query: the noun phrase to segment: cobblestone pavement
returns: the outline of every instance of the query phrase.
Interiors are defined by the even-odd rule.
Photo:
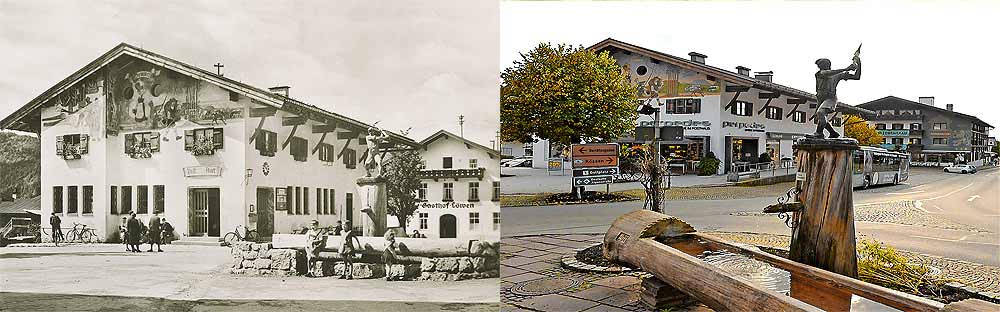
[[[562,268],[559,263],[560,257],[602,241],[604,233],[598,234],[566,234],[506,237],[501,241],[501,311],[650,311],[638,299],[640,278],[649,274],[643,272],[621,273],[600,273],[580,272]],[[1000,268],[963,261],[905,251],[900,251],[912,259],[941,269],[943,277],[957,280],[983,291],[996,292],[1000,289]],[[705,232],[729,241],[787,250],[790,243],[790,236],[786,235],[734,232]],[[553,278],[571,279],[578,282],[568,289],[554,288],[550,293],[538,292],[546,282]],[[532,287],[536,295],[520,295],[515,289],[521,287]],[[701,304],[674,311],[711,311]]]
[[[562,268],[559,262],[562,256],[599,242],[603,239],[603,234],[571,234],[567,235],[549,235],[503,238],[501,246],[501,311],[655,311],[645,308],[639,300],[638,293],[640,285],[640,278],[649,274],[644,272],[622,273],[598,273],[580,272]],[[539,285],[555,278],[576,280],[575,286],[568,289],[553,289],[550,294],[540,291],[542,287],[531,287],[538,295],[520,295],[516,288]],[[672,311],[694,311],[705,310],[703,306]]]
[[[898,250],[904,255],[914,261],[941,269],[943,278],[956,280],[982,291],[995,293],[1000,292],[1000,267],[986,265],[960,260],[912,252],[904,250]],[[751,233],[713,232],[711,234],[729,241],[787,250],[790,245],[791,237],[786,235]],[[864,234],[857,239],[865,239]]]
[[[975,227],[962,224],[928,214],[925,210],[920,209],[917,201],[911,200],[900,200],[900,201],[865,204],[858,204],[854,206],[855,221],[864,222],[873,222],[932,227],[955,230],[961,230],[973,232],[989,232],[989,231]],[[735,216],[757,216],[772,215],[759,212],[752,212],[742,211],[729,214]]]

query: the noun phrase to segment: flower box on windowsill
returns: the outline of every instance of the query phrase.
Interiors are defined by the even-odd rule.
[[[64,153],[63,157],[65,161],[66,160],[75,160],[83,158],[81,154],[73,153]]]
[[[195,156],[204,156],[213,155],[215,154],[215,150],[214,149],[202,150],[196,150],[198,149],[194,150],[193,149],[192,154]]]

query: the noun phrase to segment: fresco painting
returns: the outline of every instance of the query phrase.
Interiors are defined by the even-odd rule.
[[[46,105],[53,108],[46,111],[47,115],[42,116],[42,121],[44,126],[49,127],[62,123],[76,127],[89,128],[100,126],[100,112],[98,111],[102,105],[105,97],[103,93],[103,79],[98,78],[88,78],[71,87],[49,100]]]
[[[664,62],[654,63],[647,58],[634,55],[630,57],[623,55],[614,56],[622,65],[622,71],[630,82],[636,85],[639,98],[701,97],[711,95],[720,95],[722,90],[720,81],[708,81],[705,75],[670,64]]]
[[[174,128],[179,122],[186,121],[200,125],[218,125],[225,124],[226,120],[241,118],[243,109],[237,102],[215,101],[209,105],[200,99],[208,86],[201,81],[152,64],[137,60],[133,60],[123,66],[110,68],[108,82],[111,100],[108,111],[108,131],[160,130]]]

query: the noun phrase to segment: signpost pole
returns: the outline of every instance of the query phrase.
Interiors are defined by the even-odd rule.
[[[653,181],[653,192],[654,192],[652,200],[651,210],[659,212],[662,212],[660,208],[660,187],[661,183],[660,170],[661,170],[659,141],[660,113],[660,108],[656,107],[654,110],[654,124],[655,126],[653,136],[653,151],[655,155],[655,170],[652,171],[651,178]]]

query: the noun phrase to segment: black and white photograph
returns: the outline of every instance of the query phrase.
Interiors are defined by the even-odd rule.
[[[418,310],[495,311],[499,301],[500,178],[499,121],[497,78],[499,17],[497,1],[37,1],[1,0],[0,5],[0,116],[0,311],[177,311],[232,310],[389,311]]]

